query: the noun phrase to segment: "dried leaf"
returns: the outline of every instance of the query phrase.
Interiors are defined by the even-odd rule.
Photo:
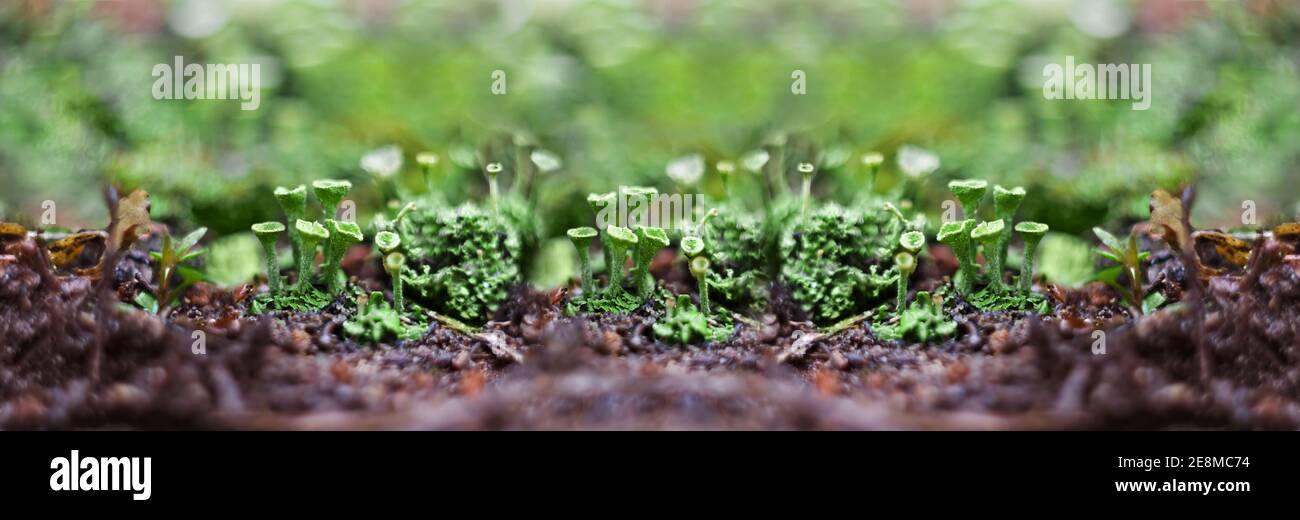
[[[93,243],[98,243],[102,244],[105,239],[105,234],[101,231],[81,231],[50,243],[47,247],[50,253],[52,262],[59,268],[63,268],[72,264],[80,257],[87,246]]]
[[[150,218],[150,203],[149,194],[143,190],[137,189],[119,201],[117,209],[117,223],[116,232],[113,238],[113,247],[118,250],[129,247],[140,234],[147,231],[152,225]]]
[[[1192,237],[1198,245],[1205,243],[1212,244],[1219,255],[1226,261],[1235,266],[1244,266],[1248,261],[1251,248],[1250,244],[1242,240],[1222,232],[1213,230],[1194,231]]]
[[[1274,237],[1280,240],[1292,240],[1300,238],[1300,223],[1294,222],[1277,225],[1273,230]]]
[[[4,222],[0,222],[0,240],[20,240],[26,237],[27,230],[21,225],[14,223]]]
[[[1150,217],[1150,224],[1153,231],[1173,248],[1187,253],[1192,244],[1190,231],[1186,225],[1186,217],[1182,201],[1163,190],[1157,190],[1151,193],[1149,201]]]

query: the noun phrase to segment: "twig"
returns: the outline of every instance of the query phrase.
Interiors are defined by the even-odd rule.
[[[429,310],[428,315],[432,318],[448,328],[456,331],[486,344],[492,354],[500,358],[519,363],[523,362],[523,355],[516,349],[507,343],[503,334],[498,331],[482,332],[473,327],[453,318]]]
[[[813,331],[807,332],[800,336],[788,347],[778,354],[776,359],[779,364],[791,359],[801,359],[805,354],[809,347],[822,340],[828,338],[848,329],[872,316],[873,311],[868,311],[859,315],[841,321],[820,331]]]

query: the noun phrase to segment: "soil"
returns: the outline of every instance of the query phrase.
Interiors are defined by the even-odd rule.
[[[1295,428],[1300,425],[1300,315],[1291,310],[1300,302],[1300,265],[1292,245],[1267,239],[1255,247],[1246,270],[1188,285],[1179,259],[1163,250],[1153,253],[1149,279],[1179,304],[1147,316],[1137,316],[1101,283],[1076,289],[1036,285],[1053,302],[1050,316],[1019,312],[982,313],[959,301],[957,337],[931,346],[877,341],[867,320],[834,335],[819,335],[784,289],[775,286],[766,311],[737,323],[735,335],[725,343],[683,347],[656,342],[651,329],[655,312],[647,307],[626,315],[564,317],[565,289],[545,293],[519,286],[477,337],[434,323],[421,340],[372,345],[345,339],[341,330],[347,311],[340,300],[318,313],[275,312],[248,316],[246,304],[264,285],[222,289],[198,283],[166,317],[122,309],[115,303],[149,278],[148,258],[129,254],[115,262],[110,280],[57,271],[35,239],[7,243],[0,259],[0,427],[11,429],[96,428],[205,429],[962,429]],[[919,268],[910,287],[923,290],[938,286],[955,268],[938,249]],[[361,250],[349,256],[343,267],[364,287],[385,288],[384,276]],[[671,291],[695,290],[679,262],[657,261],[653,273]],[[194,330],[206,334],[206,352],[193,353]],[[1105,333],[1104,352],[1095,352],[1097,330]]]

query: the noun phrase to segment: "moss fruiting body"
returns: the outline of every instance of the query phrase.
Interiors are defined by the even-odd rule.
[[[317,222],[299,219],[295,221],[294,227],[301,239],[301,247],[300,254],[296,259],[297,277],[295,288],[303,288],[309,286],[312,273],[312,263],[314,262],[318,245],[326,242],[329,238],[330,234],[326,228]]]
[[[316,195],[316,199],[321,205],[322,218],[327,222],[333,218],[338,218],[338,205],[342,203],[344,197],[352,187],[352,183],[347,181],[335,181],[335,179],[324,179],[312,183],[312,190]],[[340,237],[334,237],[333,230],[331,230],[330,238],[325,239],[325,256],[329,257],[329,252],[334,249],[334,241]]]
[[[873,193],[880,167],[883,163],[884,159],[883,155],[877,152],[871,152],[863,155],[861,160],[863,165],[867,172],[868,178],[867,184],[865,188],[867,193]]]
[[[623,292],[622,283],[624,275],[624,267],[629,249],[638,243],[638,237],[629,228],[611,225],[606,228],[605,235],[606,247],[610,254],[606,261],[609,272],[609,290],[615,295]]]
[[[1049,228],[1046,224],[1025,221],[1018,223],[1015,227],[1015,231],[1019,233],[1025,245],[1024,254],[1024,259],[1021,265],[1021,270],[1018,282],[1021,294],[1029,294],[1032,281],[1034,264],[1034,256],[1036,247]]]
[[[432,192],[434,188],[433,178],[435,170],[440,162],[440,158],[436,153],[430,152],[422,152],[417,154],[416,158],[416,162],[420,167],[424,176],[425,185],[427,192]]]
[[[894,260],[899,272],[897,284],[896,309],[900,312],[905,308],[908,283],[908,279],[911,273],[915,271],[916,263],[915,257],[911,253],[905,252],[896,253]]]
[[[393,289],[393,300],[395,308],[400,312],[404,312],[404,300],[403,296],[401,272],[405,262],[405,257],[402,253],[394,251],[388,254],[384,259],[384,265],[385,271],[389,274],[392,281]]]
[[[589,257],[590,244],[597,235],[597,230],[590,227],[579,227],[567,230],[567,234],[577,251],[580,266],[581,286],[585,296],[595,295],[596,290]]]
[[[670,241],[664,229],[655,227],[638,226],[637,230],[638,242],[636,258],[634,281],[637,283],[638,295],[643,298],[648,298],[654,286],[654,281],[649,269],[651,261],[659,250],[669,245]]]
[[[719,161],[716,165],[716,169],[721,179],[723,185],[725,198],[729,201],[732,200],[731,184],[731,180],[735,171],[735,163],[731,161]]]
[[[800,163],[797,168],[802,177],[802,195],[801,218],[805,217],[810,204],[811,194],[811,186],[812,180],[815,174],[815,167],[810,163]]]
[[[291,189],[278,186],[273,192],[285,215],[290,238],[293,258],[296,265],[302,252],[301,238],[294,224],[297,220],[305,218],[306,208],[306,188],[303,184]]]
[[[970,239],[983,246],[988,269],[988,276],[992,285],[1002,287],[1002,267],[998,256],[997,245],[1000,241],[1000,237],[1006,226],[1002,220],[981,222],[972,232]]]
[[[279,293],[281,289],[281,278],[279,273],[276,243],[280,234],[286,229],[282,223],[272,221],[255,224],[251,227],[264,248],[266,259],[268,285],[271,293]]]
[[[374,239],[374,244],[382,253],[386,254],[397,248],[401,243],[400,236],[394,232],[385,230],[377,232]]]
[[[697,282],[700,300],[701,310],[706,316],[711,313],[710,308],[708,291],[707,276],[710,266],[708,259],[703,256],[697,256],[691,260],[689,267],[692,274],[695,278]]]
[[[1015,187],[1007,189],[995,184],[994,191],[995,218],[1003,220],[1005,225],[997,244],[998,260],[1000,265],[1006,266],[1006,259],[1012,231],[1012,225],[1015,213],[1026,195],[1026,190],[1022,187]]]
[[[704,247],[704,240],[697,236],[686,236],[681,239],[680,248],[687,258],[693,258],[703,253]]]
[[[987,182],[983,180],[968,179],[950,181],[948,185],[949,190],[959,201],[962,207],[965,219],[972,219],[976,218],[980,201],[983,199],[987,186]]]
[[[499,198],[498,177],[503,168],[502,164],[494,162],[486,165],[484,169],[488,181],[491,201],[494,213],[498,211],[499,205]]]
[[[970,233],[975,224],[973,218],[960,221],[945,223],[939,231],[937,238],[940,242],[949,246],[953,251],[959,262],[959,271],[956,277],[955,282],[958,292],[965,296],[971,294],[972,285],[976,276]]]
[[[342,257],[352,245],[361,242],[364,238],[359,227],[355,223],[338,221],[331,218],[325,222],[329,232],[327,258],[327,263],[322,273],[328,285],[330,295],[337,295],[342,288],[341,281],[338,274]]]
[[[337,218],[338,209],[341,202],[350,190],[352,186],[350,182],[345,180],[330,180],[317,180],[312,183],[313,190],[322,207],[324,214],[323,218],[328,219],[333,219]]]

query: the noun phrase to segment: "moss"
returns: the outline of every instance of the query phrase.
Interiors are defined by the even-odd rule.
[[[892,319],[885,318],[886,314],[883,310],[877,314],[881,320],[872,324],[872,330],[876,337],[882,340],[891,341],[908,339],[925,343],[950,337],[955,333],[957,325],[944,311],[941,297],[932,295],[922,290],[916,296],[912,303],[897,314],[896,322],[891,323]]]
[[[597,230],[591,227],[579,227],[570,229],[566,232],[577,252],[579,260],[581,287],[584,294],[593,294],[598,291],[594,281],[589,255],[590,245],[597,236]]]
[[[959,269],[955,281],[958,292],[964,296],[972,295],[972,290],[976,275],[976,269],[970,236],[975,221],[970,219],[946,223],[941,226],[937,236],[938,241],[950,247],[959,261]]]
[[[511,218],[496,218],[493,214],[474,204],[464,204],[454,208],[436,205],[421,206],[395,225],[396,230],[403,239],[398,249],[405,255],[408,263],[403,275],[404,286],[412,291],[407,295],[436,310],[468,322],[483,323],[508,296],[508,288],[522,280],[523,233]]]
[[[412,340],[420,339],[428,328],[428,323],[422,319],[422,313],[413,313],[407,316],[386,301],[381,292],[372,292],[364,299],[355,313],[343,324],[343,330],[348,336],[376,343],[389,339]]]
[[[656,321],[652,328],[655,335],[660,340],[671,344],[688,345],[700,342],[715,342],[726,341],[734,332],[734,325],[727,313],[721,313],[713,318],[693,305],[688,297],[681,296],[665,300],[663,313]]]
[[[285,231],[285,227],[282,223],[271,221],[252,225],[251,229],[256,235],[263,247],[266,259],[266,270],[269,289],[273,293],[281,293],[281,279],[276,249],[276,243],[280,234]]]

